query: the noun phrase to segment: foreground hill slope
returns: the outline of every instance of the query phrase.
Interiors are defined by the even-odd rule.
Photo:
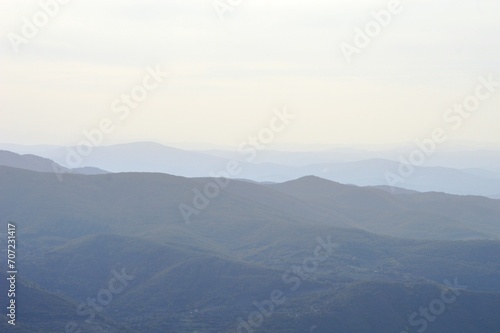
[[[99,314],[90,322],[86,322],[87,317],[78,316],[77,309],[78,304],[70,300],[66,297],[49,292],[24,279],[18,279],[16,289],[16,326],[8,325],[4,317],[0,322],[0,332],[30,333],[63,332],[78,331],[92,333],[138,333],[138,331],[133,330],[123,325],[118,324],[107,317]],[[8,288],[5,271],[0,273],[0,289],[6,296]],[[5,298],[3,298],[1,304],[3,308],[7,307]]]
[[[460,289],[451,289],[445,285],[425,283],[408,284],[377,282],[362,282],[343,287],[336,291],[320,295],[312,300],[305,297],[299,300],[288,310],[277,311],[258,332],[266,333],[275,332],[303,332],[326,333],[336,332],[357,333],[392,333],[425,332],[433,333],[454,332],[464,333],[473,332],[496,333],[500,324],[497,313],[500,306],[500,294],[472,292]],[[312,304],[306,311],[300,303]],[[450,286],[455,284],[452,279]]]

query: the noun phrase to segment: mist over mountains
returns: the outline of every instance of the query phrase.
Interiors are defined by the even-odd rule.
[[[205,150],[197,151],[174,148],[154,143],[132,143],[108,146],[93,147],[89,156],[82,155],[76,147],[0,145],[0,149],[7,149],[22,154],[28,153],[50,159],[66,168],[78,170],[83,167],[93,167],[98,169],[82,169],[82,173],[119,172],[158,172],[187,177],[219,177],[223,175],[229,161],[238,161],[239,173],[234,178],[241,178],[261,182],[283,182],[310,175],[342,183],[363,186],[372,186],[387,185],[424,192],[432,191],[463,195],[478,195],[498,198],[500,194],[500,171],[495,167],[500,164],[500,150],[480,150],[444,151],[431,155],[422,166],[411,165],[407,156],[409,149],[402,148],[382,151],[371,151],[356,149],[334,149],[304,152],[253,150],[247,147],[239,152],[233,152],[222,150]],[[408,170],[412,171],[407,177]],[[398,180],[393,182],[394,176]]]
[[[153,171],[157,168],[176,168],[180,173],[190,157],[211,161],[214,169],[191,164],[192,174],[222,170],[228,158],[150,145],[108,146],[88,158],[104,171],[99,174],[73,174],[70,169],[61,171],[62,181],[53,171],[53,162],[39,157],[0,151],[0,208],[2,222],[15,222],[19,235],[19,332],[194,332],[305,332],[328,333],[335,331],[361,333],[442,332],[451,328],[456,332],[495,333],[500,324],[497,314],[500,304],[500,201],[481,196],[416,191],[386,186],[359,186],[338,182],[312,175],[301,176],[299,170],[324,170],[325,164],[302,166],[276,165],[275,182],[252,182],[245,172],[269,172],[269,163],[255,164],[240,162],[241,179],[178,176]],[[368,182],[393,161],[374,159],[333,164],[324,174]],[[457,177],[465,185],[464,177],[487,177],[495,172],[475,169],[464,171],[440,167],[427,167],[424,174]],[[145,168],[140,172],[115,172],[130,160],[136,161],[129,168]],[[293,170],[300,176],[292,180],[278,181],[286,170]],[[5,258],[5,230],[1,229],[1,258]],[[446,186],[444,182],[430,185]],[[455,185],[463,192],[467,188]]]
[[[500,1],[482,0],[453,1],[235,0],[85,0],[1,0],[0,110],[0,333],[500,333],[500,49]]]

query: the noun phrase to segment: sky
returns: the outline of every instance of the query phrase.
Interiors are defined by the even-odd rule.
[[[111,120],[113,129],[103,135],[102,144],[142,141],[154,141],[166,144],[174,142],[201,142],[234,147],[268,126],[276,110],[285,109],[296,117],[285,129],[274,136],[275,144],[285,143],[335,145],[394,144],[430,138],[435,128],[442,128],[451,140],[500,143],[500,85],[496,88],[457,124],[446,111],[473,96],[483,80],[500,82],[500,2],[492,0],[415,0],[398,2],[373,0],[350,1],[324,0],[66,0],[54,7],[55,0],[0,0],[0,143],[75,145],[84,138],[84,131],[99,129],[103,120]],[[140,91],[145,79],[152,89],[124,116],[122,95]],[[355,42],[356,35],[367,27],[376,29],[366,46]],[[150,74],[152,69],[169,74],[155,82]],[[390,13],[382,25],[375,20],[374,13]],[[26,22],[39,25],[37,33],[27,34]],[[41,2],[54,11],[51,16],[42,13]],[[357,48],[347,60],[345,44]]]

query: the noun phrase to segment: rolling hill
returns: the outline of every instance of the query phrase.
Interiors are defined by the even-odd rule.
[[[499,201],[481,197],[397,191],[341,184],[312,176],[277,184],[269,184],[232,180],[192,216],[191,223],[187,224],[179,210],[179,204],[194,205],[193,198],[209,184],[224,181],[211,178],[187,178],[155,173],[127,173],[96,175],[65,175],[62,184],[52,174],[0,166],[0,210],[3,222],[14,221],[18,229],[20,277],[43,294],[39,298],[49,297],[47,308],[63,314],[60,321],[33,315],[43,325],[56,329],[73,315],[75,307],[111,287],[110,282],[119,275],[125,285],[99,313],[112,333],[116,321],[126,329],[142,332],[236,332],[240,323],[239,318],[247,318],[277,290],[281,290],[287,301],[279,304],[254,332],[304,332],[329,333],[333,329],[353,333],[376,332],[400,332],[408,329],[408,314],[432,301],[444,287],[443,281],[457,278],[468,290],[428,330],[435,333],[444,327],[456,327],[458,332],[473,331],[487,333],[500,324],[495,314],[499,307],[500,281]],[[479,325],[476,318],[481,308],[484,320]],[[5,246],[0,245],[0,257],[6,258]],[[1,244],[5,238],[3,227],[0,232]]]

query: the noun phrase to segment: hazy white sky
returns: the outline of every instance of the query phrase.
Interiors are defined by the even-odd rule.
[[[113,101],[139,84],[147,73],[145,67],[159,65],[171,75],[139,105],[123,123],[105,137],[105,143],[152,140],[163,143],[176,142],[206,142],[234,146],[267,125],[274,107],[287,106],[297,117],[291,126],[277,136],[277,142],[349,144],[407,142],[427,137],[435,127],[445,127],[451,139],[500,142],[500,89],[480,105],[478,110],[454,130],[443,123],[443,115],[448,108],[474,93],[479,77],[491,75],[500,82],[500,2],[493,0],[424,0],[402,1],[402,9],[371,43],[348,63],[339,48],[341,42],[353,43],[355,27],[361,27],[373,20],[370,13],[387,7],[389,1],[305,0],[243,0],[221,21],[210,0],[71,0],[16,53],[9,42],[9,32],[22,35],[23,17],[30,19],[40,10],[39,0],[0,0],[0,142],[31,144],[43,143],[72,145],[82,139],[82,130],[96,127],[105,116],[118,121],[111,107]]]

